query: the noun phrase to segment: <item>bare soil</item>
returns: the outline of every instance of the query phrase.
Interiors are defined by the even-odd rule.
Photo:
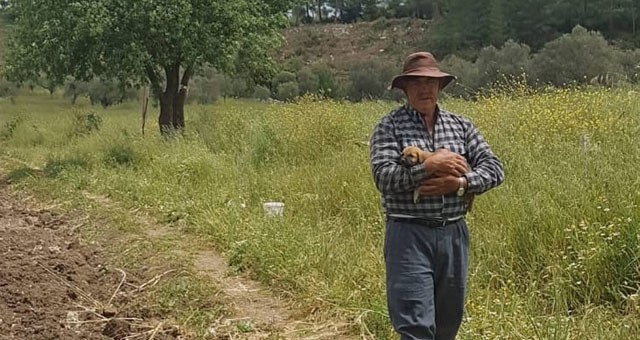
[[[150,339],[177,339],[182,337],[178,328],[167,325],[161,320],[150,320],[127,305],[135,294],[142,294],[146,282],[138,278],[138,275],[111,268],[107,265],[105,252],[100,244],[84,241],[77,230],[83,221],[59,215],[49,209],[37,207],[18,200],[7,194],[5,185],[0,186],[0,338],[25,340],[36,339]]]

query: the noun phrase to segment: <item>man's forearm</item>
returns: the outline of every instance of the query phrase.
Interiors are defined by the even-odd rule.
[[[388,161],[378,165],[373,164],[373,169],[374,179],[376,186],[381,193],[386,194],[410,191],[414,189],[420,182],[427,178],[427,173],[424,164],[419,164],[409,168],[400,165],[392,161]]]
[[[483,193],[501,184],[504,180],[504,174],[502,165],[497,158],[494,160],[488,161],[482,164],[471,171],[466,173],[465,177],[467,181],[467,192],[478,194]]]

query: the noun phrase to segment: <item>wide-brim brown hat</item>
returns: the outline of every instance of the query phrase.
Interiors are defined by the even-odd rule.
[[[416,52],[407,57],[404,63],[403,69],[401,74],[394,77],[389,88],[398,88],[404,90],[404,88],[402,80],[411,77],[431,77],[440,79],[440,89],[444,88],[452,81],[457,78],[455,76],[441,71],[439,68],[436,60],[432,54],[428,52]]]

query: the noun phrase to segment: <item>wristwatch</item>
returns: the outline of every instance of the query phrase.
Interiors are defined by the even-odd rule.
[[[456,195],[460,197],[463,196],[465,193],[465,184],[466,180],[465,177],[459,177],[459,187],[456,193],[458,194]]]

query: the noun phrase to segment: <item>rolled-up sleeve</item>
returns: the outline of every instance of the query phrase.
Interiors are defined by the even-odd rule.
[[[400,147],[394,133],[394,128],[390,118],[385,116],[374,129],[370,141],[370,161],[373,178],[377,188],[381,193],[386,194],[411,191],[423,180],[428,177],[424,164],[419,164],[409,168],[398,164],[401,154]]]
[[[468,160],[473,170],[465,174],[468,182],[468,186],[467,191],[472,193],[479,194],[483,193],[501,184],[504,180],[504,173],[503,166],[501,162],[492,151],[484,138],[475,126],[471,122],[467,122],[467,126],[465,130],[467,131],[466,139],[468,154]]]

